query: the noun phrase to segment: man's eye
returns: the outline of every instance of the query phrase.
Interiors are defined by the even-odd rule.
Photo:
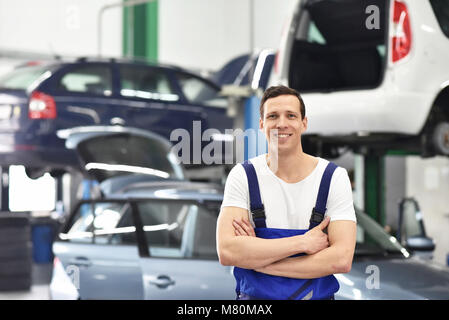
[[[268,115],[267,118],[272,119],[276,117],[276,115]]]
[[[289,117],[292,118],[296,118],[296,115],[294,114],[289,114]]]

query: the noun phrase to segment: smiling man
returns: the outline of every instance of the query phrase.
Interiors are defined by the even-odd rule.
[[[304,102],[298,92],[285,86],[269,87],[263,95],[260,106],[260,126],[268,140],[268,152],[236,166],[231,170],[226,183],[224,197],[217,225],[217,250],[221,264],[235,266],[234,273],[236,280],[237,299],[333,299],[340,286],[333,274],[350,272],[356,240],[356,221],[349,178],[346,170],[324,159],[312,156],[302,152],[301,135],[308,128]]]

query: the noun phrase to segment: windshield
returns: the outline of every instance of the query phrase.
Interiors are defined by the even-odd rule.
[[[39,83],[46,78],[46,72],[51,72],[51,67],[47,65],[45,66],[39,65],[41,66],[33,66],[21,67],[17,68],[10,72],[0,77],[0,88],[7,89],[18,89],[27,90],[31,86],[35,86]]]
[[[410,254],[398,243],[397,239],[384,231],[381,226],[365,213],[356,208],[357,224],[357,240],[355,252],[355,256],[378,255],[397,254],[401,254],[407,258]]]

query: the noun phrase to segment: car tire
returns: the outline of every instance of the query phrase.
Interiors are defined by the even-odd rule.
[[[10,227],[0,228],[0,247],[5,244],[25,243],[29,241],[31,241],[31,230],[30,226],[25,226],[21,227]]]
[[[435,128],[434,128],[432,136],[432,140],[433,146],[437,154],[442,155],[449,156],[449,122],[441,122],[437,124],[436,124]]]
[[[5,261],[28,258],[32,256],[32,243],[30,242],[23,242],[25,243],[3,244],[0,248],[0,261]]]
[[[5,276],[0,276],[0,291],[29,291],[31,287],[32,280],[31,278],[31,274],[21,274],[19,275],[10,276],[4,277]]]
[[[43,168],[32,168],[26,167],[25,170],[26,174],[29,178],[34,180],[43,177],[44,174],[48,172]]]
[[[0,260],[0,277],[6,277],[18,275],[31,275],[32,271],[32,261],[30,257],[26,258],[7,261]]]
[[[30,219],[27,214],[13,213],[0,213],[0,291],[10,291],[29,290],[31,286],[32,266],[32,255],[31,228]]]
[[[19,228],[21,227],[30,226],[30,219],[28,215],[26,214],[14,213],[9,213],[0,212],[0,233],[6,228],[11,227],[15,227]]]

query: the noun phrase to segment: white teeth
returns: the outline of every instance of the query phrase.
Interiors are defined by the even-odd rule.
[[[290,135],[288,134],[279,134],[278,136],[282,138],[287,137]]]

